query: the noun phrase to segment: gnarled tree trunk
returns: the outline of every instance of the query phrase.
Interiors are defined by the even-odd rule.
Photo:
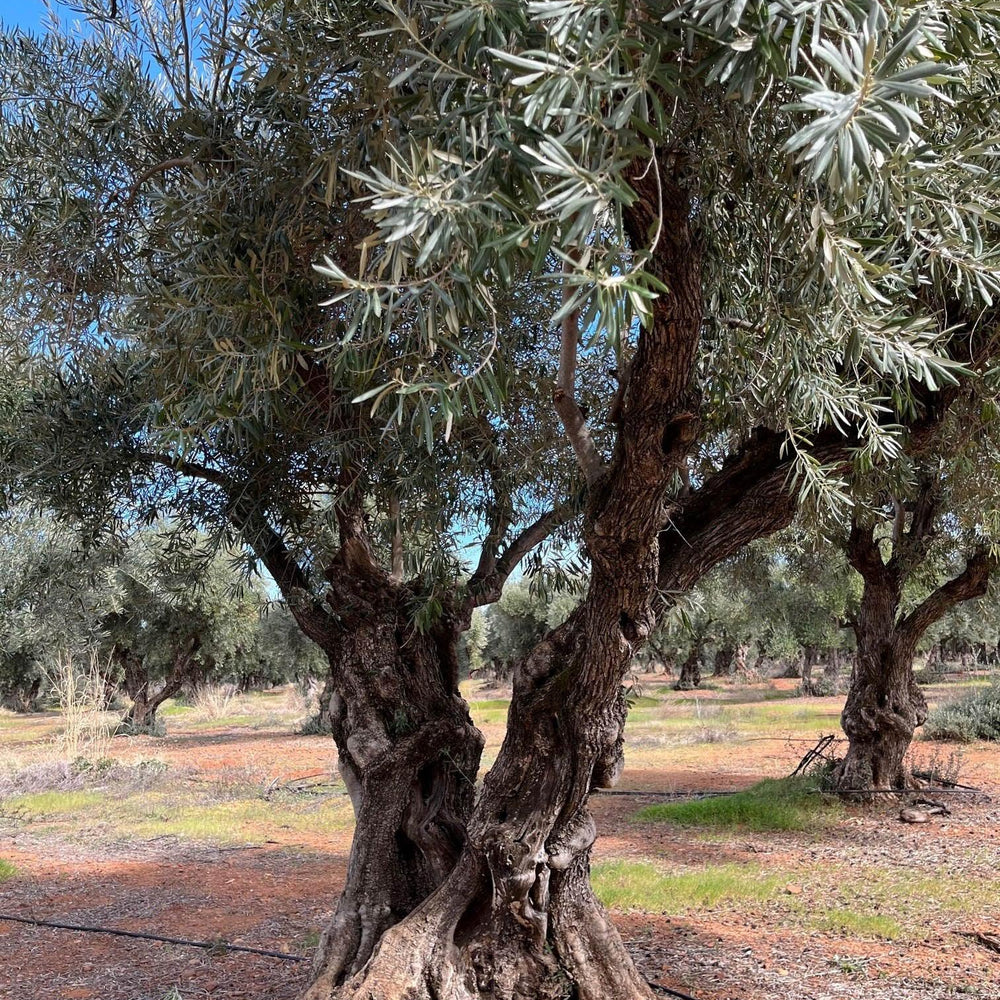
[[[734,647],[730,645],[723,645],[715,652],[713,671],[712,677],[727,677],[732,675],[734,669],[735,651]]]
[[[841,719],[850,747],[836,774],[839,788],[850,797],[868,798],[876,791],[905,788],[911,783],[904,760],[915,731],[927,718],[927,702],[914,677],[913,662],[916,646],[928,627],[959,602],[984,594],[995,561],[986,551],[978,551],[969,558],[964,572],[940,586],[906,616],[899,613],[904,582],[926,557],[937,501],[934,482],[926,482],[913,506],[911,525],[906,529],[904,508],[898,503],[891,558],[884,559],[873,525],[852,524],[847,556],[865,582],[855,626],[857,650],[848,696]]]
[[[115,648],[115,656],[123,666],[123,685],[132,703],[119,726],[119,733],[124,735],[150,733],[156,728],[156,711],[165,701],[179,693],[188,679],[192,668],[196,661],[196,655],[201,640],[194,636],[175,652],[170,671],[158,691],[151,691],[151,680],[148,668],[142,656],[131,650]]]
[[[679,677],[673,689],[679,691],[692,690],[701,685],[701,641],[694,641],[686,658],[682,665]]]
[[[814,645],[806,645],[803,649],[801,675],[802,684],[801,685],[802,693],[808,696],[816,695],[816,689],[812,679],[813,670],[817,663],[819,658],[819,653],[818,648]]]
[[[645,642],[655,622],[651,604],[657,584],[659,532],[667,517],[667,490],[695,436],[690,382],[701,323],[700,266],[690,235],[690,205],[685,192],[667,187],[662,200],[654,177],[645,196],[629,210],[640,239],[662,211],[665,217],[658,258],[669,277],[670,293],[658,301],[654,324],[640,334],[637,351],[611,414],[620,431],[610,467],[602,465],[571,393],[577,339],[576,318],[564,327],[560,377],[554,400],[589,483],[584,535],[593,570],[587,595],[565,624],[550,632],[516,668],[506,738],[476,803],[460,858],[442,885],[406,918],[386,931],[365,968],[333,994],[340,1000],[539,1000],[648,1000],[652,995],[589,886],[589,854],[597,830],[586,805],[591,790],[614,783],[621,769],[626,706],[622,684],[636,650]],[[330,1000],[333,979],[323,970],[308,995],[311,1000]]]
[[[345,887],[318,949],[313,996],[327,996],[364,966],[382,935],[424,901],[448,876],[465,842],[483,741],[458,690],[457,642],[465,620],[446,612],[428,632],[419,631],[411,621],[415,595],[372,567],[369,573],[332,574],[328,601],[341,610],[337,618],[327,617],[317,632],[315,620],[308,627],[331,661],[329,717],[338,753],[339,767],[354,806],[356,822]]]

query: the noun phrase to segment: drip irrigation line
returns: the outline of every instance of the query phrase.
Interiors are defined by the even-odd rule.
[[[294,962],[311,961],[308,957],[299,955],[232,944],[221,940],[212,942],[196,941],[140,932],[135,932],[97,926],[79,925],[0,914],[0,920],[43,927],[90,933],[100,933],[121,937],[155,941],[202,949],[222,954],[229,952],[238,952],[254,954]]]
[[[713,790],[709,789],[677,791],[596,789],[591,794],[601,795],[667,798],[701,798],[718,797],[739,794],[747,789],[731,790]],[[909,795],[936,794],[984,794],[982,789],[966,786],[957,788],[953,787],[925,787],[917,789],[883,789],[839,788],[827,790],[821,789],[813,790],[818,794],[859,793]]]
[[[299,962],[310,961],[309,957],[288,953],[231,944],[221,940],[212,942],[196,941],[141,932],[135,932],[103,927],[73,924],[0,914],[0,920],[35,926],[89,933],[99,933],[128,938],[154,941],[202,949],[219,954],[230,952],[248,953],[286,961]],[[651,989],[660,994],[674,997],[678,1000],[697,1000],[694,996],[646,980]]]
[[[647,985],[655,992],[664,995],[675,997],[679,1000],[697,1000],[697,998],[685,993],[652,982],[647,979]]]
[[[855,793],[874,794],[878,795],[886,794],[920,796],[926,794],[985,794],[983,790],[969,786],[962,787],[924,787],[912,789],[884,789],[862,788],[832,788],[831,793],[843,793],[848,794]]]

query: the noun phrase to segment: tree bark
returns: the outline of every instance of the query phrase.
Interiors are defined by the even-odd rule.
[[[412,911],[440,885],[455,864],[466,838],[483,741],[458,690],[458,638],[468,620],[450,609],[425,633],[411,622],[416,595],[373,567],[369,573],[330,572],[329,603],[340,610],[336,617],[308,621],[309,634],[322,646],[331,663],[328,715],[338,753],[338,764],[354,807],[356,822],[344,890],[315,957],[315,981],[310,995],[327,997],[363,967],[385,932]]]
[[[733,646],[729,645],[723,645],[715,652],[713,671],[712,677],[728,677],[732,675],[734,670],[735,650]]]
[[[701,642],[693,642],[687,657],[682,665],[679,677],[673,689],[680,691],[692,690],[700,686],[701,680]]]

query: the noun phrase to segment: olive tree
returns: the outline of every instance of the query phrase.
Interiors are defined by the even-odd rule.
[[[0,705],[15,711],[36,710],[47,691],[47,676],[51,676],[57,656],[81,656],[100,639],[99,613],[110,592],[102,555],[85,551],[83,542],[73,530],[49,514],[19,506],[6,510],[0,533],[0,668]]]
[[[625,671],[661,616],[713,566],[790,522],[800,502],[836,510],[846,502],[845,468],[886,464],[939,417],[941,392],[972,375],[961,361],[981,348],[977,308],[997,290],[990,141],[998,29],[980,7],[836,2],[821,5],[557,0],[483,6],[448,0],[401,6],[378,7],[259,4],[193,44],[181,4],[148,28],[150,5],[139,4],[127,25],[93,12],[98,34],[67,61],[64,41],[13,46],[8,64],[29,106],[5,119],[8,271],[4,316],[18,316],[21,351],[70,344],[72,371],[50,365],[29,391],[11,446],[21,488],[60,470],[63,497],[96,518],[110,506],[151,503],[240,532],[281,587],[305,632],[329,652],[335,740],[358,820],[345,892],[320,946],[311,998],[637,998],[651,995],[589,887],[590,791],[614,782],[622,767]],[[456,637],[477,604],[494,599],[515,564],[570,516],[583,483],[580,541],[590,570],[583,600],[515,665],[506,740],[477,792],[480,741],[457,689]],[[485,526],[482,554],[467,581],[454,568],[454,525],[479,511]],[[166,87],[145,77],[159,47]]]
[[[413,913],[388,929],[363,967],[335,936],[325,941],[311,997],[648,997],[649,993],[588,885],[589,852],[597,831],[586,804],[591,790],[614,783],[622,764],[625,670],[662,611],[718,561],[789,523],[799,500],[834,509],[846,503],[846,466],[876,467],[895,458],[940,417],[941,387],[969,377],[959,358],[984,351],[976,310],[996,293],[995,183],[990,166],[997,23],[979,7],[842,2],[812,6],[699,0],[669,5],[556,0],[485,8],[444,0],[396,12],[405,57],[397,81],[413,134],[367,176],[373,230],[370,255],[356,273],[331,260],[324,272],[342,288],[330,305],[347,316],[348,335],[384,338],[405,328],[406,350],[382,400],[397,409],[450,389],[432,350],[442,322],[467,345],[459,316],[476,329],[489,322],[493,288],[504,288],[518,261],[564,296],[552,319],[563,335],[552,400],[588,487],[581,538],[591,565],[587,591],[578,608],[517,664],[506,738],[477,798],[461,855],[439,888]],[[577,361],[595,337],[615,354],[619,384],[597,411],[579,406]],[[611,429],[610,447],[594,440],[600,429]],[[431,422],[446,430],[447,406]]]
[[[927,719],[927,702],[913,671],[914,656],[927,631],[961,603],[985,595],[996,563],[998,457],[991,408],[971,407],[964,398],[934,440],[900,470],[896,478],[865,498],[862,493],[842,543],[848,560],[862,580],[862,593],[851,622],[857,640],[857,653],[842,724],[850,745],[837,775],[842,788],[853,794],[909,785],[904,758],[915,731]]]
[[[243,589],[232,567],[232,553],[207,553],[196,535],[165,537],[157,532],[137,532],[129,541],[129,546],[111,568],[112,582],[98,622],[106,657],[115,668],[108,681],[124,690],[131,703],[119,730],[124,733],[143,733],[157,730],[156,710],[169,698],[217,680],[236,670],[257,643],[263,602],[259,594]]]

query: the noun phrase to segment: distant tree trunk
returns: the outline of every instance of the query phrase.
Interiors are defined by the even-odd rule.
[[[874,790],[905,788],[910,781],[903,761],[915,731],[926,719],[928,705],[913,676],[914,651],[925,630],[957,603],[985,593],[994,560],[984,551],[970,557],[964,572],[940,587],[905,617],[900,617],[900,602],[904,581],[925,558],[935,507],[934,489],[928,484],[917,501],[909,532],[897,525],[891,559],[884,561],[872,526],[853,523],[848,548],[849,560],[865,581],[856,623],[857,653],[850,687],[841,722],[849,741],[848,753],[838,769],[838,783],[847,794],[864,797]]]
[[[779,676],[784,679],[799,679],[803,677],[804,653],[799,653],[794,660],[789,661],[787,667]]]
[[[192,637],[179,649],[175,651],[170,671],[158,691],[152,692],[149,670],[142,657],[130,650],[116,650],[115,654],[123,668],[123,685],[132,702],[119,728],[120,733],[127,735],[152,732],[156,725],[156,712],[165,701],[179,693],[188,681],[200,642],[199,637]]]
[[[735,650],[733,646],[729,645],[723,645],[715,652],[713,671],[712,677],[727,677],[732,675],[735,656]]]
[[[824,667],[824,675],[825,685],[828,694],[836,694],[840,691],[841,681],[841,654],[839,650],[835,648],[830,651]]]
[[[680,675],[677,682],[674,686],[674,690],[691,690],[700,686],[701,680],[701,658],[702,644],[700,640],[695,640],[692,645],[687,657],[681,667]]]
[[[21,713],[30,713],[38,710],[39,697],[41,692],[42,679],[40,675],[21,676],[15,681],[7,683],[0,694],[0,706],[10,711]]]
[[[747,673],[747,657],[749,650],[749,646],[745,644],[739,644],[736,648],[733,673],[741,677],[745,677]]]
[[[814,645],[806,645],[803,650],[802,659],[802,664],[801,685],[802,693],[808,696],[812,696],[816,694],[816,688],[812,679],[813,670],[819,659],[819,653],[818,648]]]

